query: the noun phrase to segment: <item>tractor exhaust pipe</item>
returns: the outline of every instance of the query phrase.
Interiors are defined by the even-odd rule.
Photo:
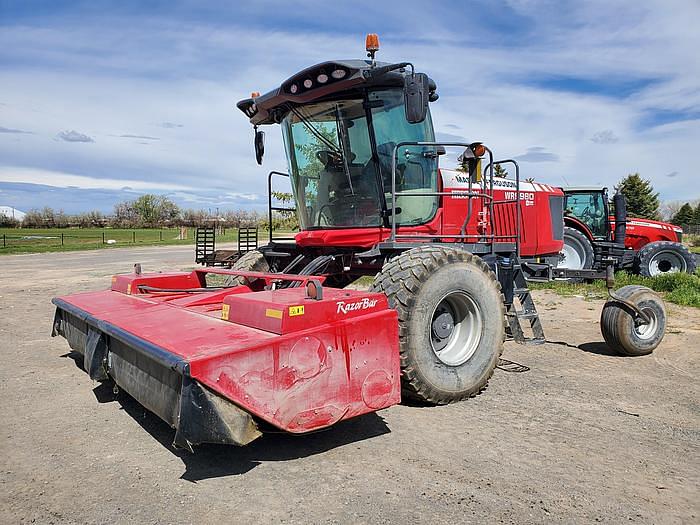
[[[624,246],[626,237],[626,222],[627,218],[626,205],[626,199],[619,189],[613,197],[613,201],[615,209],[615,222],[614,241],[616,244]]]

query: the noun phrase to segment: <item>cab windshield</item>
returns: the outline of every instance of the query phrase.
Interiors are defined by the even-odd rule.
[[[607,234],[607,220],[604,194],[601,192],[597,192],[583,193],[570,193],[565,196],[564,214],[575,217],[588,226],[594,237],[605,237]]]
[[[396,143],[404,141],[434,141],[433,129],[429,114],[422,123],[412,124],[406,122],[401,89],[368,92],[368,99],[359,98],[325,102],[293,108],[281,123],[289,165],[292,188],[297,205],[301,229],[380,226],[384,224],[382,209],[391,207],[391,159]],[[397,190],[417,193],[437,191],[437,156],[424,147],[407,146],[401,148],[397,156]],[[431,219],[437,210],[437,197],[397,197],[397,208],[402,208],[397,217],[400,224],[422,224]],[[377,156],[373,155],[370,124],[374,133]]]

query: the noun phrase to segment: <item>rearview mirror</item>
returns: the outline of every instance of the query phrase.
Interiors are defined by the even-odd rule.
[[[259,130],[255,129],[254,143],[256,159],[258,165],[262,165],[263,158],[264,154],[264,138],[265,134],[264,131]]]
[[[406,76],[404,80],[404,99],[406,120],[410,123],[418,123],[422,122],[426,119],[429,97],[429,77],[424,73],[417,73]]]

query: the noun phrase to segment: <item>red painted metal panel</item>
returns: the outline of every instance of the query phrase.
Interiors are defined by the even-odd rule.
[[[682,234],[682,228],[668,223],[642,218],[630,217],[627,221],[625,244],[626,247],[638,251],[647,244],[658,241],[664,241],[679,242],[679,234]],[[610,216],[610,227],[614,234],[615,224],[614,217]]]
[[[495,178],[493,193],[494,204],[493,225],[489,221],[488,209],[490,189],[483,190],[480,184],[472,184],[464,173],[450,170],[441,170],[441,191],[451,194],[441,197],[439,211],[432,220],[424,225],[400,227],[398,231],[402,235],[434,235],[437,239],[441,235],[460,235],[462,227],[468,217],[465,242],[475,242],[485,235],[491,234],[502,236],[496,242],[514,242],[509,236],[514,234],[516,227],[515,203],[495,202],[515,200],[515,180]],[[549,196],[563,196],[562,189],[543,184],[521,181],[519,194],[521,214],[520,250],[522,255],[529,256],[556,254],[562,249],[564,241],[553,239],[551,211]],[[341,229],[306,230],[297,234],[295,240],[299,246],[328,246],[369,248],[389,238],[390,230],[386,228],[349,228]],[[471,199],[472,213],[468,214],[468,200],[465,193],[483,193],[487,197],[475,197]],[[442,240],[447,243],[459,241],[449,237]]]
[[[174,293],[139,293],[138,285],[179,288],[189,282],[192,288],[200,287],[201,281],[191,273],[116,276],[112,290],[74,294],[60,298],[81,310],[188,362],[190,376],[252,414],[284,430],[297,433],[319,429],[345,419],[400,403],[400,382],[397,315],[383,295],[325,288],[325,299],[318,301],[306,298],[304,287],[252,293],[244,286],[224,290],[192,294]],[[285,309],[276,329],[259,322],[260,312],[270,307]]]
[[[300,295],[299,290],[293,288],[273,291],[266,291],[227,296],[224,300],[225,318],[232,322],[280,334],[288,333],[339,320],[345,320],[388,308],[386,295],[374,293],[361,293],[345,290],[325,288],[323,300],[314,300]]]

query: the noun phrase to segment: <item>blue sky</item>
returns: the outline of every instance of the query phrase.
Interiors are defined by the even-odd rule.
[[[690,200],[700,197],[694,158],[700,142],[700,30],[700,4],[696,1],[544,1],[378,2],[278,1],[232,2],[158,1],[142,2],[0,1],[0,203],[23,210],[48,205],[72,213],[96,208],[108,213],[116,202],[147,192],[166,193],[184,208],[265,208],[266,172],[286,169],[279,129],[268,128],[265,165],[259,168],[253,159],[251,127],[234,104],[254,91],[267,91],[300,69],[331,58],[362,58],[365,32],[378,32],[382,43],[381,61],[410,60],[437,81],[440,100],[431,106],[438,138],[485,141],[499,157],[519,158],[523,175],[552,184],[613,184],[628,172],[641,172],[667,200]]]

